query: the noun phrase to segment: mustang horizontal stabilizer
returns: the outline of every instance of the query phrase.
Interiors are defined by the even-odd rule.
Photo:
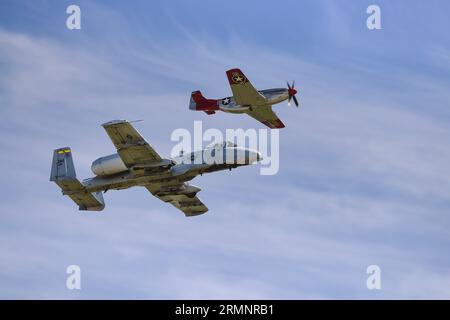
[[[103,198],[102,192],[89,193],[76,177],[76,175],[70,148],[67,147],[54,150],[50,180],[56,183],[61,188],[64,195],[68,195],[79,207],[79,210],[99,211],[103,210],[105,206]]]

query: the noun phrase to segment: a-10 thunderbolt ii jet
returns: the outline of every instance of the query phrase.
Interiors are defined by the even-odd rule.
[[[100,211],[104,209],[105,205],[102,192],[112,189],[118,190],[136,186],[142,186],[148,189],[151,194],[181,210],[187,216],[201,215],[209,210],[196,196],[201,189],[186,182],[197,176],[205,173],[234,168],[254,163],[262,159],[261,154],[257,151],[238,147],[230,142],[219,143],[203,150],[186,153],[172,159],[164,159],[152,148],[129,122],[124,120],[109,121],[102,125],[111,139],[118,152],[98,159],[92,163],[91,169],[96,176],[85,180],[81,182],[77,179],[73,162],[71,149],[67,147],[54,150],[50,181],[54,181],[62,190],[63,195],[67,195],[78,205],[80,210]]]
[[[288,105],[293,100],[296,106],[300,106],[296,97],[297,91],[294,87],[295,81],[291,85],[287,82],[287,88],[278,88],[262,90],[256,90],[240,69],[235,68],[226,72],[233,96],[220,99],[206,99],[200,91],[192,91],[189,108],[196,111],[203,111],[210,115],[215,114],[216,111],[222,111],[232,113],[245,113],[264,124],[270,128],[284,128],[285,126],[272,109],[272,105],[288,100]]]

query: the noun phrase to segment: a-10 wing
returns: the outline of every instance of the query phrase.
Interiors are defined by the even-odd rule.
[[[126,166],[130,168],[137,164],[143,164],[162,161],[162,157],[152,148],[131,124],[131,123],[125,120],[114,120],[106,123],[102,125],[116,148],[119,155]]]
[[[158,162],[164,162],[160,155],[151,147],[129,122],[124,120],[117,120],[102,124],[116,148],[119,155],[127,167],[131,168],[137,165],[142,165],[154,163],[158,166]],[[146,188],[155,196],[163,201],[171,204],[180,210],[187,216],[193,216],[203,214],[209,210],[195,195],[200,189],[196,187],[190,186],[186,183],[178,183],[176,184],[157,184],[147,185]]]
[[[199,199],[196,195],[189,195],[189,193],[186,193],[187,189],[192,187],[185,183],[182,183],[174,185],[156,185],[158,184],[147,185],[146,188],[156,197],[163,201],[171,204],[183,212],[187,216],[194,216],[202,214],[208,211],[208,209]],[[201,189],[194,187],[193,188],[197,189],[196,192],[197,192]]]

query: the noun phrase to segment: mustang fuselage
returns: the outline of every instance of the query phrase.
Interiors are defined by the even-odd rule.
[[[219,109],[222,111],[232,113],[243,113],[248,110],[250,110],[254,107],[263,106],[270,106],[284,101],[289,99],[288,90],[284,88],[279,88],[275,89],[270,89],[258,91],[263,95],[266,100],[266,102],[262,104],[253,106],[251,105],[240,105],[236,103],[234,97],[227,97],[219,100]]]
[[[192,110],[200,111],[201,110],[210,113],[218,110],[230,113],[243,113],[256,107],[271,106],[278,103],[285,101],[289,99],[289,94],[288,89],[284,88],[276,88],[272,89],[269,89],[257,91],[265,98],[265,102],[260,104],[248,105],[243,105],[236,103],[234,96],[227,97],[220,99],[208,99],[204,98],[200,91],[193,92],[189,108]]]

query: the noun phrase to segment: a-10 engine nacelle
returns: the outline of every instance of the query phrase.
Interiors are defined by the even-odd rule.
[[[99,158],[92,163],[91,168],[92,172],[97,175],[101,176],[110,175],[126,171],[128,170],[124,163],[118,154],[116,153],[114,154]]]

